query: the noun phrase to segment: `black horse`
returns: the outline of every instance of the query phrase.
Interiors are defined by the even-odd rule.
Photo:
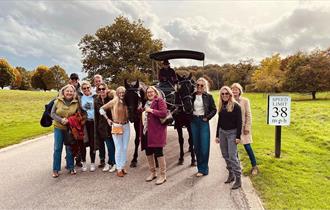
[[[178,164],[182,165],[184,161],[184,152],[183,148],[184,142],[182,127],[184,126],[188,129],[189,137],[188,141],[189,143],[189,150],[191,153],[191,165],[195,167],[195,156],[192,144],[192,138],[190,125],[192,118],[193,105],[192,102],[192,94],[194,90],[194,81],[190,78],[193,76],[189,75],[188,77],[182,77],[178,75],[179,83],[178,81],[177,91],[170,94],[163,94],[168,106],[168,109],[172,111],[175,122],[175,127],[177,131],[179,139],[180,149],[180,156]],[[125,98],[125,102],[128,108],[128,113],[130,122],[133,122],[136,134],[135,141],[135,149],[132,161],[131,162],[130,167],[136,167],[137,165],[138,152],[140,131],[140,125],[142,117],[142,113],[138,110],[144,106],[146,101],[145,94],[146,86],[142,83],[137,80],[135,84],[129,84],[125,79],[125,85],[126,91]],[[170,98],[175,100],[166,100]]]
[[[135,148],[132,161],[131,162],[130,167],[137,167],[138,149],[140,141],[139,136],[140,138],[140,125],[142,122],[142,112],[140,111],[144,106],[146,102],[145,92],[146,90],[146,86],[145,84],[141,82],[141,84],[138,80],[133,84],[129,84],[126,79],[125,81],[125,85],[126,91],[124,100],[126,105],[127,105],[128,111],[128,117],[130,122],[134,123],[134,127],[136,135],[135,138]]]

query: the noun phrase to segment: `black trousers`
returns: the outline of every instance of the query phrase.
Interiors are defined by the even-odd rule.
[[[88,138],[89,141],[88,144],[90,148],[90,153],[91,163],[95,163],[95,159],[94,142],[94,121],[90,120],[87,120],[86,122],[86,126]],[[83,141],[79,141],[79,145],[81,157],[82,162],[86,162],[86,146],[84,142]]]

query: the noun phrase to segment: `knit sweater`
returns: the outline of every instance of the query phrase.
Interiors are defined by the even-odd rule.
[[[239,105],[240,104],[235,103],[234,106],[234,108],[232,112],[228,112],[226,108],[226,104],[223,104],[223,105],[218,113],[219,116],[218,121],[217,128],[216,137],[219,137],[219,128],[223,129],[224,130],[228,130],[237,129],[236,139],[240,139],[242,127],[242,118],[241,109]]]
[[[77,99],[73,99],[72,101],[65,101],[63,97],[58,97],[55,101],[53,107],[52,106],[51,116],[54,120],[54,127],[56,128],[63,129],[63,130],[67,128],[66,125],[61,124],[62,118],[67,118],[76,113],[79,107],[79,104]]]

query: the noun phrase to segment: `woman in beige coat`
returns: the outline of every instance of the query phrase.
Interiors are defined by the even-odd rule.
[[[243,93],[242,86],[238,83],[234,83],[231,87],[235,100],[240,104],[242,113],[242,126],[241,139],[241,143],[243,144],[246,151],[249,157],[252,166],[251,173],[253,175],[257,175],[258,171],[258,169],[255,156],[251,146],[252,140],[252,135],[251,131],[252,123],[252,116],[251,112],[250,103],[248,99],[241,96]]]

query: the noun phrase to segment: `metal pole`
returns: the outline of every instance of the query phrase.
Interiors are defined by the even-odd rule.
[[[276,126],[275,129],[275,156],[276,158],[280,158],[281,150],[281,126]]]

